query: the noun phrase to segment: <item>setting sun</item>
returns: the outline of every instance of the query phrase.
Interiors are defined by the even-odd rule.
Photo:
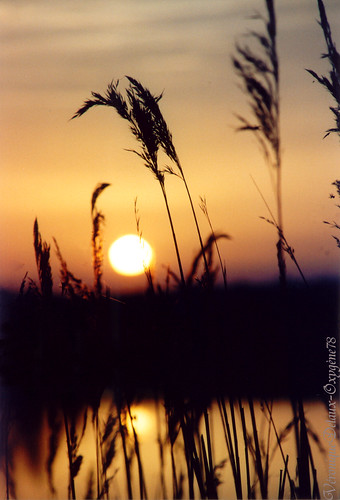
[[[121,274],[129,276],[138,275],[143,273],[145,269],[149,267],[152,259],[153,254],[151,246],[142,238],[138,236],[129,234],[131,235],[125,235],[116,240],[111,246],[109,250],[109,258],[111,265],[115,271]]]

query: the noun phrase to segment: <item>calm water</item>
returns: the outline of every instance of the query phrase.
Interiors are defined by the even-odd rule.
[[[50,489],[45,465],[48,455],[48,443],[50,432],[45,415],[41,422],[41,431],[28,437],[12,430],[10,441],[13,451],[12,474],[18,499],[37,499],[56,498],[63,499],[68,497],[68,468],[66,438],[62,428],[56,457],[53,466],[53,480],[55,491],[54,496]],[[148,400],[132,406],[133,423],[138,435],[148,497],[150,499],[173,498],[170,446],[166,438],[166,424],[163,404]],[[323,496],[324,485],[328,483],[329,466],[328,462],[330,445],[335,445],[337,454],[340,455],[339,439],[333,442],[327,433],[329,417],[326,406],[318,402],[305,402],[305,414],[310,431],[310,439],[314,461],[316,466],[321,498],[339,498],[340,488],[340,473],[338,473],[336,492],[332,492],[333,496]],[[219,466],[218,473],[221,483],[218,488],[219,498],[226,499],[236,498],[234,483],[219,411],[217,403],[213,403],[210,408],[209,415],[212,437],[212,449],[214,464]],[[79,473],[75,479],[75,484],[77,499],[85,498],[90,475],[95,479],[96,463],[95,438],[91,415],[88,415],[87,427],[78,451],[84,457]],[[121,440],[118,434],[116,441],[116,453],[107,475],[113,477],[110,484],[109,499],[127,499],[127,492]],[[273,427],[271,427],[269,450],[270,461],[269,474],[269,497],[277,499],[280,469],[283,469],[283,460],[275,436]],[[293,416],[289,401],[278,401],[273,404],[272,414],[277,432],[279,435],[292,420]],[[296,450],[293,426],[281,441],[284,456],[289,455],[289,472],[292,479],[296,479]],[[255,407],[257,424],[260,441],[266,449],[268,440],[268,410],[257,401]],[[182,438],[180,434],[175,442],[174,453],[178,478],[182,473],[186,477],[186,466]],[[237,432],[239,437],[240,463],[243,476],[243,491],[246,498],[244,442],[238,409],[236,415]],[[134,499],[139,497],[137,462],[134,455],[131,462]],[[104,423],[110,411],[110,397],[102,401],[99,413],[99,421]],[[162,470],[160,456],[159,435],[163,441],[164,463],[163,473],[164,481],[162,486]],[[251,435],[251,425],[249,409],[244,402],[247,429]],[[0,498],[6,498],[5,476],[2,472]],[[127,443],[129,449],[133,449],[131,425],[128,421],[127,426],[129,433]],[[204,419],[200,419],[200,432],[205,436]],[[184,498],[188,498],[187,482],[183,481]],[[251,477],[254,477],[254,461],[250,458]],[[80,418],[77,435],[81,434],[82,423]],[[290,498],[288,484],[285,491],[285,498]],[[261,497],[257,487],[257,499]],[[199,498],[198,489],[195,496]]]

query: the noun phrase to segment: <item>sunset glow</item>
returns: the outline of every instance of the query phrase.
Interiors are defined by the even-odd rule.
[[[198,207],[200,195],[206,197],[213,226],[218,231],[227,233],[233,238],[220,244],[231,281],[269,279],[276,276],[276,231],[258,217],[269,214],[250,177],[254,177],[272,210],[276,203],[268,172],[254,139],[249,133],[234,133],[238,124],[234,114],[249,116],[247,100],[239,88],[230,60],[236,41],[247,42],[241,36],[250,29],[258,29],[257,21],[249,22],[249,16],[263,6],[260,0],[243,2],[212,0],[174,2],[116,1],[82,2],[80,8],[71,8],[69,2],[11,2],[6,0],[1,3],[2,28],[0,100],[1,106],[1,206],[0,225],[3,236],[0,243],[1,287],[17,288],[26,272],[36,280],[36,268],[32,244],[33,221],[37,216],[43,237],[51,245],[55,236],[72,272],[88,283],[92,280],[91,257],[91,223],[88,212],[91,194],[98,182],[111,182],[110,195],[105,195],[100,202],[105,219],[105,256],[113,237],[135,230],[133,203],[137,195],[144,234],[149,234],[158,257],[154,272],[160,281],[164,279],[164,267],[177,268],[176,257],[161,192],[139,157],[126,150],[139,148],[127,125],[113,109],[96,108],[79,120],[69,120],[92,91],[104,92],[109,82],[119,78],[122,94],[126,86],[124,75],[134,76],[156,94],[165,92],[159,104],[171,131],[190,189],[204,240],[210,236],[209,227]],[[317,2],[303,0],[292,5],[278,1],[278,49],[280,60],[282,97],[281,112],[284,230],[306,275],[332,275],[339,266],[339,253],[332,238],[331,229],[321,221],[337,219],[337,208],[329,197],[332,182],[338,177],[339,142],[333,135],[323,140],[324,131],[332,125],[329,97],[304,69],[311,68],[326,75],[326,62],[319,57],[326,50],[317,20]],[[185,273],[189,272],[199,245],[185,191],[179,178],[166,174],[165,183]],[[125,286],[119,275],[112,283],[110,262],[105,258],[103,276],[116,291]],[[329,15],[335,35],[340,31],[339,8],[329,1]],[[58,262],[52,249],[54,280],[58,285]],[[287,272],[296,277],[295,267],[289,264]],[[160,157],[160,169],[167,166]]]

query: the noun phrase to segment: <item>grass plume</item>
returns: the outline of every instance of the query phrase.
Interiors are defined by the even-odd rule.
[[[47,299],[52,296],[52,286],[53,288],[52,272],[50,262],[50,246],[44,240],[43,242],[39,230],[37,217],[34,222],[33,235],[34,233],[34,243],[35,255],[39,278],[42,296]]]
[[[92,91],[92,98],[85,101],[83,106],[73,115],[72,119],[81,116],[94,106],[106,106],[114,108],[121,117],[128,121],[131,132],[141,146],[141,150],[129,150],[136,154],[143,160],[145,167],[151,171],[159,183],[163,196],[170,225],[178,263],[182,286],[185,287],[185,279],[174,226],[172,218],[165,186],[164,170],[159,167],[158,158],[158,153],[160,145],[160,141],[153,111],[145,104],[143,96],[141,94],[141,85],[136,85],[131,78],[130,84],[126,90],[126,98],[118,91],[119,80],[115,82],[113,81],[109,84],[104,95]],[[148,92],[148,96],[156,105],[162,95],[152,96]]]
[[[330,109],[334,116],[335,123],[335,127],[328,129],[324,137],[328,136],[331,133],[337,133],[340,137],[340,55],[336,48],[335,43],[333,39],[330,25],[328,21],[326,10],[323,0],[317,0],[320,17],[319,23],[322,29],[327,48],[327,53],[322,54],[322,58],[328,59],[330,66],[329,75],[328,77],[319,75],[314,71],[308,68],[307,70],[329,93],[335,101],[335,106],[331,106]]]
[[[101,296],[102,290],[102,284],[101,280],[102,276],[103,256],[103,249],[102,226],[105,220],[105,217],[102,212],[97,209],[96,203],[99,196],[110,184],[106,183],[102,183],[97,185],[97,186],[93,192],[91,200],[91,208],[92,230],[92,256],[94,276],[94,290],[98,297]]]

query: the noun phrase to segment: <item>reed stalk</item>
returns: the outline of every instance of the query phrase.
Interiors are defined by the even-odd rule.
[[[165,500],[167,497],[165,478],[164,471],[165,466],[164,459],[164,449],[162,437],[161,432],[161,420],[159,408],[159,400],[156,396],[155,401],[156,420],[157,436],[157,441],[159,449],[160,469],[160,478],[161,484],[162,498]]]
[[[283,249],[289,256],[295,265],[304,283],[307,287],[309,286],[307,281],[301,268],[296,258],[295,253],[293,248],[289,245],[284,233],[282,232],[278,223],[262,192],[252,176],[251,177],[252,181],[254,184],[268,211],[269,213],[270,219],[263,217],[259,217],[275,227],[277,231],[281,234]]]
[[[322,58],[327,58],[330,64],[330,68],[328,77],[318,75],[314,70],[306,69],[328,92],[332,97],[336,105],[329,108],[333,114],[335,122],[335,127],[331,128],[326,131],[325,137],[332,133],[337,133],[340,137],[340,55],[336,48],[335,43],[333,39],[330,25],[328,21],[326,10],[323,0],[317,0],[320,17],[319,25],[321,26],[326,44],[327,52],[322,54]]]
[[[131,413],[131,409],[129,404],[127,404],[128,413],[133,434],[135,447],[135,452],[137,460],[139,477],[140,498],[141,500],[145,499],[147,500],[146,484],[145,483],[144,475],[140,451],[138,436],[133,423],[133,418]]]
[[[287,455],[285,460],[284,463],[284,468],[283,472],[281,468],[280,472],[279,487],[278,492],[278,499],[280,500],[284,498],[284,495],[285,485],[288,469],[288,464],[289,456]]]
[[[99,428],[98,409],[95,413],[94,419],[95,435],[95,441],[96,463],[96,468],[97,496],[98,500],[100,498],[101,488],[100,480],[101,476],[100,469],[100,456],[99,446],[100,448],[99,439]]]
[[[333,133],[337,134],[340,138],[340,54],[337,50],[332,34],[330,25],[327,16],[326,9],[322,0],[317,0],[319,9],[320,19],[319,23],[322,29],[327,48],[327,52],[322,54],[322,58],[327,58],[330,64],[330,68],[328,77],[318,75],[315,71],[308,69],[307,70],[328,92],[335,102],[335,106],[330,106],[330,110],[334,116],[335,126],[327,130],[324,138]],[[324,221],[324,223],[329,225],[333,228],[340,230],[340,226],[338,222],[333,221],[333,222]],[[331,184],[336,186],[338,196],[340,196],[340,181],[337,180]],[[340,238],[333,235],[338,248],[340,248]],[[329,198],[336,198],[332,193]]]
[[[115,82],[111,81],[104,96],[96,92],[92,92],[93,99],[89,99],[85,101],[83,106],[73,115],[72,119],[82,116],[87,111],[94,106],[104,106],[113,107],[122,118],[128,121],[132,133],[141,146],[141,151],[129,150],[136,154],[143,160],[145,167],[151,171],[158,182],[162,192],[171,229],[181,280],[182,287],[185,287],[185,279],[175,231],[167,197],[165,186],[164,171],[159,168],[158,161],[158,152],[160,144],[153,115],[140,97],[133,83],[126,89],[127,101],[118,90],[119,81]],[[154,97],[155,102],[159,101],[162,95]]]
[[[298,468],[299,486],[299,496],[302,498],[311,498],[311,484],[309,466],[309,443],[303,405],[301,399],[299,399],[298,404],[299,426],[299,438]]]
[[[137,233],[140,241],[140,244],[143,245],[142,234],[143,234],[141,228],[140,223],[140,219],[139,210],[137,207],[137,198],[136,196],[134,203],[134,209]],[[155,292],[153,281],[153,276],[151,271],[151,267],[146,267],[144,264],[144,273],[146,277],[148,284],[149,291],[150,291],[153,296]]]
[[[50,246],[44,240],[43,242],[39,229],[37,217],[34,222],[34,226],[33,230],[35,255],[42,296],[45,299],[50,299],[52,295],[53,280],[52,279],[52,272],[50,264]]]
[[[222,259],[216,235],[214,230],[212,224],[208,211],[206,199],[205,197],[200,197],[200,207],[206,218],[208,222],[214,242],[219,261],[221,271],[223,279],[224,287],[225,291],[227,291],[227,271],[225,263],[222,262]]]
[[[64,423],[64,425],[66,436],[67,449],[69,465],[69,489],[71,493],[71,498],[72,500],[76,500],[75,484],[74,480],[73,467],[73,460],[72,445],[70,437],[68,418],[66,412],[65,408],[63,411]]]
[[[245,458],[246,472],[247,494],[247,498],[249,499],[253,498],[252,493],[250,477],[249,458],[248,450],[249,444],[249,443],[246,426],[245,418],[245,414],[241,399],[239,399],[240,417],[241,415],[242,430],[244,442],[244,452]]]
[[[206,257],[201,233],[195,209],[189,187],[181,163],[174,145],[171,133],[160,109],[158,103],[162,95],[154,97],[150,91],[134,78],[127,76],[128,79],[134,90],[143,103],[143,104],[151,113],[153,117],[155,129],[155,133],[159,141],[160,146],[168,157],[177,167],[177,173],[169,165],[165,170],[165,172],[178,177],[183,181],[193,216],[196,229],[201,249],[206,274],[208,279],[210,273],[208,263]]]
[[[272,411],[272,407],[269,407],[268,403],[265,399],[265,405],[269,415],[270,422],[273,428],[276,439],[277,444],[281,454],[283,462],[284,462],[284,472],[288,477],[290,484],[292,480],[288,469],[288,456],[289,455],[285,456],[282,446],[281,441],[282,440],[279,435],[277,430],[276,425],[273,419]],[[295,418],[294,421],[295,423]]]
[[[235,459],[235,463],[238,480],[238,487],[241,498],[242,498],[242,493],[241,474],[239,457],[238,440],[236,424],[234,406],[234,401],[232,397],[230,397],[229,400],[230,411],[231,415],[233,434],[234,439]]]
[[[268,499],[268,493],[267,488],[268,486],[265,480],[262,463],[261,450],[259,441],[254,408],[253,401],[251,397],[249,397],[248,400],[249,407],[251,418],[253,432],[255,451],[255,462],[257,474],[260,486],[261,496],[262,499]]]
[[[242,499],[242,494],[241,473],[240,469],[237,465],[236,455],[238,455],[238,448],[236,451],[235,440],[233,444],[233,442],[225,402],[223,398],[218,398],[218,403],[225,439],[228,453],[232,469],[236,495],[237,499]],[[236,428],[235,431],[236,434]]]
[[[126,438],[126,428],[124,424],[123,426],[121,415],[121,404],[117,405],[117,410],[119,426],[119,432],[121,437],[124,459],[126,478],[128,497],[129,500],[133,500],[132,488],[131,473],[130,466],[130,462],[127,451]]]
[[[250,107],[255,119],[253,123],[241,116],[237,116],[242,125],[236,130],[243,131],[252,131],[259,144],[268,167],[276,202],[276,216],[278,228],[277,257],[281,289],[284,290],[286,286],[286,267],[284,253],[283,228],[282,193],[282,167],[280,129],[280,94],[279,63],[276,42],[276,18],[274,0],[265,0],[267,17],[255,16],[263,20],[265,27],[265,33],[251,31],[251,38],[259,44],[261,52],[254,52],[247,46],[243,47],[238,44],[236,46],[236,56],[232,57],[233,66],[237,74],[241,79],[244,85],[245,92],[250,99]]]
[[[94,290],[97,296],[100,297],[102,293],[102,285],[101,280],[102,276],[103,256],[103,249],[102,226],[105,220],[103,213],[97,209],[96,203],[99,196],[110,184],[106,183],[102,183],[97,185],[92,195],[91,202],[92,237],[92,260],[94,276]]]
[[[179,433],[178,420],[175,415],[173,406],[166,398],[165,403],[165,415],[167,427],[167,435],[170,445],[171,468],[172,472],[173,499],[181,498],[181,493],[178,482],[177,475],[176,465],[174,453],[174,446]]]
[[[204,464],[206,473],[206,481],[207,497],[210,498],[217,499],[218,497],[216,484],[215,477],[215,471],[213,458],[212,451],[212,443],[211,436],[209,419],[209,415],[207,410],[205,407],[204,412],[204,419],[206,432],[207,446],[205,444],[203,436],[201,436],[201,440],[204,460]]]

